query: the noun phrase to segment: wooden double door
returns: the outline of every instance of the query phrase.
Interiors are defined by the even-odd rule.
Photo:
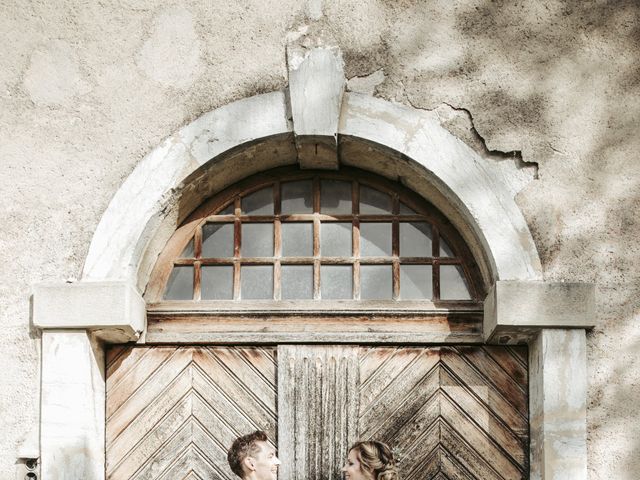
[[[277,446],[281,461],[280,480],[338,480],[349,445],[358,439],[378,439],[391,445],[398,460],[402,479],[457,479],[506,480],[528,478],[528,420],[527,351],[523,348],[489,346],[391,347],[282,345],[275,347],[160,346],[116,347],[109,350],[107,362],[107,478],[113,480],[181,479],[228,480],[236,478],[227,466],[226,453],[234,438],[257,429],[265,430]]]

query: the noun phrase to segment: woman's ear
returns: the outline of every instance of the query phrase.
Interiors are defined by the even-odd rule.
[[[243,460],[243,464],[247,471],[252,472],[256,470],[255,461],[254,457],[248,456]]]

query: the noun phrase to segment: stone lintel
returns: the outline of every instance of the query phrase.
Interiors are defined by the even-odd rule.
[[[44,283],[35,285],[33,291],[33,325],[41,329],[82,329],[89,330],[99,339],[112,343],[123,343],[137,340],[145,328],[146,320],[145,302],[135,287],[126,281],[106,281],[104,282]]]
[[[289,78],[289,96],[296,144],[301,168],[338,169],[337,139],[339,119],[346,82],[344,75],[344,67],[341,52],[337,47],[320,47],[308,49],[299,45],[290,45],[287,50]]]
[[[572,283],[529,281],[497,281],[491,289],[484,302],[484,335],[486,340],[491,343],[509,344],[528,343],[541,329],[556,328],[567,328],[589,329],[595,325],[595,285],[587,283]]]
[[[530,421],[530,464],[531,480],[560,479],[587,480],[586,412],[587,388],[586,333],[580,329],[542,329],[529,345]]]

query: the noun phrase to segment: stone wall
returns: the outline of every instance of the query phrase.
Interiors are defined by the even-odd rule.
[[[640,427],[635,409],[640,393],[640,366],[636,358],[640,349],[640,214],[640,134],[640,6],[634,1],[556,1],[526,2],[481,0],[413,2],[307,0],[303,2],[152,2],[5,2],[0,5],[0,179],[2,190],[0,257],[4,265],[0,271],[0,418],[0,480],[13,479],[17,449],[37,430],[39,393],[39,337],[29,325],[29,296],[32,283],[79,277],[91,238],[112,196],[142,157],[178,128],[212,109],[241,98],[282,88],[287,82],[285,45],[299,37],[320,38],[343,49],[348,87],[417,108],[434,110],[447,128],[497,164],[514,162],[522,170],[522,187],[516,198],[534,235],[547,280],[595,282],[597,291],[598,326],[588,335],[588,443],[590,478],[634,479],[640,467]]]

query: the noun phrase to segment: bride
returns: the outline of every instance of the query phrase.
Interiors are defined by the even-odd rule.
[[[346,464],[342,469],[346,480],[398,480],[400,479],[391,450],[386,444],[376,441],[364,441],[354,444],[349,450]]]

